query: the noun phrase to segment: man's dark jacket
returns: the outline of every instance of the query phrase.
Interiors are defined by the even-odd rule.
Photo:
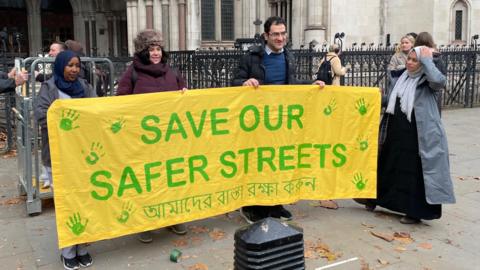
[[[14,91],[16,86],[15,83],[15,79],[9,78],[8,77],[6,73],[2,72],[0,72],[0,93],[12,92]]]
[[[260,85],[264,85],[265,77],[265,68],[263,64],[263,57],[266,52],[264,46],[251,46],[247,54],[242,57],[238,68],[235,73],[234,78],[232,82],[232,86],[242,86],[245,81],[251,78],[255,78],[259,81]],[[311,84],[311,81],[303,80],[299,80],[295,78],[295,62],[292,53],[288,51],[288,49],[284,48],[284,51],[287,68],[286,67],[287,75],[287,84]]]

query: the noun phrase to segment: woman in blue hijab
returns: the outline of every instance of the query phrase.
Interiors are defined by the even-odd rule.
[[[91,86],[84,79],[79,78],[80,68],[80,59],[73,51],[67,50],[57,54],[54,64],[54,69],[52,78],[42,83],[39,94],[34,99],[35,115],[37,122],[41,127],[42,143],[42,162],[46,169],[48,176],[48,180],[44,182],[44,186],[50,186],[52,183],[52,174],[47,125],[47,110],[56,99],[65,99],[76,98],[95,97],[96,95]],[[79,269],[80,266],[85,267],[92,265],[93,261],[86,249],[86,244],[80,244],[61,249],[61,259],[65,269]]]
[[[54,63],[54,78],[55,84],[59,90],[66,94],[72,98],[80,98],[85,96],[85,90],[78,78],[80,70],[80,58],[72,51],[68,50],[60,53],[57,56]]]

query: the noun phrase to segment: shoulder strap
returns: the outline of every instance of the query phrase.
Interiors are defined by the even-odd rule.
[[[328,60],[327,61],[329,62],[334,58],[337,56],[334,56],[332,57]],[[326,59],[326,56],[325,57]]]
[[[134,66],[132,62],[131,80],[132,90],[131,88],[132,92],[135,87],[136,82],[138,78],[138,75]]]
[[[180,77],[181,75],[178,69],[173,67],[172,66],[171,71],[172,71],[176,78],[177,85],[179,86],[180,82]]]

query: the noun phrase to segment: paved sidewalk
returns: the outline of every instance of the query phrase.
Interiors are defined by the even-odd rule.
[[[315,206],[316,202],[303,201],[286,207],[293,212],[297,224],[304,228],[304,235],[307,246],[306,259],[307,269],[315,269],[329,264],[355,258],[359,259],[328,269],[433,269],[480,269],[480,212],[477,208],[480,202],[480,118],[480,108],[444,111],[443,115],[449,141],[451,168],[457,200],[456,205],[443,205],[443,216],[440,220],[428,221],[418,225],[404,225],[399,223],[400,216],[380,209],[371,214],[351,200],[339,200],[340,209],[333,210]],[[110,240],[102,241],[92,244],[89,249],[94,258],[94,265],[89,269],[161,269],[216,270],[233,269],[233,235],[238,227],[246,224],[236,211],[232,213],[190,223],[191,231],[184,237],[177,236],[163,229],[155,231],[153,244],[141,244],[133,235]],[[16,158],[0,158],[0,269],[63,269],[59,260],[53,207],[47,207],[40,216],[32,217],[26,216],[25,203],[17,197]],[[388,242],[372,235],[371,231],[392,236],[394,232],[408,232],[412,239],[401,238]],[[169,253],[174,247],[182,250],[184,256],[179,263],[169,262]],[[336,259],[329,262],[322,255]]]

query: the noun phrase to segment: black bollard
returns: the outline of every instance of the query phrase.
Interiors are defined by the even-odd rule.
[[[235,234],[234,239],[234,270],[252,270],[256,269],[269,270],[301,270],[305,269],[304,252],[303,229],[299,227],[286,223],[274,218],[267,218],[252,224],[238,229]]]

